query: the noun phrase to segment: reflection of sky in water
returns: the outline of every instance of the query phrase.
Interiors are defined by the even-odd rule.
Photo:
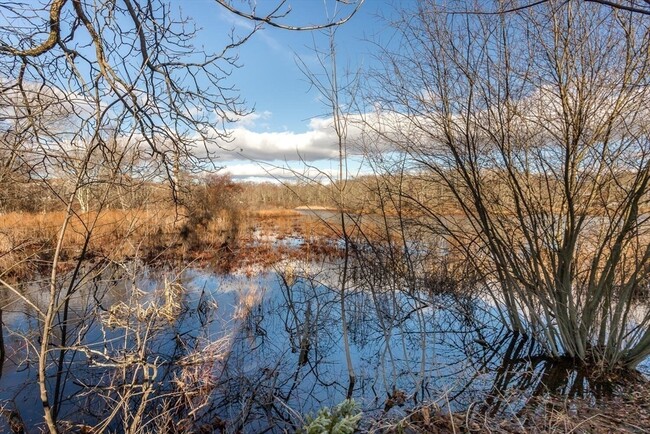
[[[224,419],[233,420],[244,411],[248,414],[245,425],[261,429],[273,420],[280,427],[291,428],[280,420],[295,420],[294,413],[312,413],[324,405],[331,406],[345,399],[348,379],[340,322],[340,294],[336,291],[338,276],[337,269],[288,261],[281,264],[276,271],[265,271],[251,277],[237,274],[224,276],[188,268],[178,279],[184,289],[181,295],[184,314],[175,317],[175,327],[157,335],[151,349],[161,358],[171,358],[178,349],[179,339],[192,344],[190,351],[206,352],[212,343],[219,341],[222,356],[213,370],[217,387],[212,399]],[[399,291],[371,292],[352,282],[345,297],[352,356],[356,380],[353,396],[370,415],[381,416],[386,407],[387,397],[396,390],[405,392],[405,409],[433,399],[440,406],[462,411],[474,402],[481,402],[492,388],[498,388],[500,393],[520,387],[528,390],[523,396],[533,393],[540,377],[548,374],[548,366],[541,358],[527,364],[524,359],[539,352],[534,342],[511,339],[499,324],[487,303],[446,295],[418,294],[411,296]],[[5,364],[0,382],[0,396],[9,408],[17,407],[30,426],[40,420],[35,364],[25,363],[25,344],[37,345],[35,316],[21,313],[22,303],[12,303],[4,315],[8,360]],[[124,274],[99,278],[77,293],[71,303],[72,324],[92,313],[106,314],[111,305],[127,301],[131,285]],[[88,367],[84,354],[71,352],[67,359],[74,367],[62,394],[71,398],[62,408],[61,418],[75,418],[76,407],[87,401],[78,394],[81,384],[100,382],[105,371],[98,367]],[[72,327],[74,337],[95,350],[118,354],[121,347],[129,344],[120,328],[101,327],[96,321],[87,328]],[[144,293],[139,299],[144,305],[154,302],[151,294],[173,275],[158,271],[146,271],[134,284]],[[102,307],[97,305],[89,287],[96,288]],[[400,415],[402,410],[397,407],[390,409],[390,415]],[[512,412],[524,402],[514,398]],[[198,305],[215,307],[201,312]],[[44,301],[35,299],[38,306]]]

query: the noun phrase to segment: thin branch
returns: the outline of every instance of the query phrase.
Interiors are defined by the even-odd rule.
[[[264,23],[272,27],[293,31],[309,31],[325,29],[342,25],[347,22],[358,12],[365,0],[358,0],[353,11],[344,18],[329,23],[304,26],[294,26],[280,23],[276,20],[282,16],[275,15],[274,12],[264,16],[255,15],[254,13],[247,13],[233,6],[226,0],[215,0],[218,4],[222,6],[232,13],[248,20]]]

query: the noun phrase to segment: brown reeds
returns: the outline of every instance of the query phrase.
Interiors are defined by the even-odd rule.
[[[174,244],[179,235],[179,227],[183,220],[174,209],[159,208],[153,209],[106,210],[101,212],[75,213],[71,219],[63,241],[63,258],[73,259],[80,254],[88,237],[88,245],[84,254],[87,258],[99,256],[111,260],[121,260],[138,256],[145,256],[155,253]],[[22,277],[36,271],[39,267],[47,264],[65,216],[63,212],[33,213],[20,213],[14,212],[0,216],[0,275],[11,277]],[[219,229],[216,223],[212,225],[211,233],[218,233]],[[96,219],[96,223],[93,228],[92,222]],[[63,260],[62,267],[67,262]]]
[[[63,259],[59,267],[64,268],[81,254],[88,236],[88,245],[83,253],[85,258],[100,258],[117,262],[137,257],[148,262],[181,260],[199,265],[213,265],[225,271],[253,265],[271,266],[284,257],[334,255],[338,249],[334,241],[341,237],[338,221],[328,221],[304,215],[292,209],[268,209],[233,212],[226,210],[217,210],[205,224],[190,225],[191,218],[186,211],[168,207],[152,207],[145,209],[109,209],[99,212],[75,213],[71,219],[63,241]],[[0,276],[6,279],[20,279],[45,269],[50,263],[57,236],[65,217],[63,212],[30,213],[22,212],[11,212],[0,216]],[[282,241],[290,237],[304,241],[292,248]],[[378,231],[364,222],[364,230],[370,235]]]

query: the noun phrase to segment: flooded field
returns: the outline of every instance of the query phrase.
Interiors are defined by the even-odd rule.
[[[464,294],[431,286],[418,288],[376,275],[376,284],[370,284],[357,264],[351,266],[343,301],[341,296],[341,260],[286,259],[272,267],[242,268],[226,274],[199,267],[176,270],[145,267],[137,263],[89,267],[75,284],[66,317],[56,318],[55,335],[66,344],[49,354],[48,375],[54,398],[53,410],[75,430],[84,426],[117,431],[136,422],[154,428],[184,422],[189,414],[193,424],[204,427],[207,432],[293,432],[305,424],[305,416],[353,397],[363,414],[362,426],[368,430],[394,425],[417,409],[434,408],[442,414],[458,413],[510,417],[524,410],[536,397],[556,394],[593,401],[616,393],[617,385],[605,379],[597,381],[569,364],[551,363],[532,340],[511,333],[502,326],[493,305],[478,293]],[[6,430],[12,417],[19,417],[32,432],[43,423],[37,378],[38,321],[34,311],[44,303],[42,286],[37,281],[17,289],[28,295],[34,307],[3,293],[4,354],[0,392]],[[341,309],[345,314],[351,367],[347,362]],[[303,241],[287,237],[284,242],[298,247]]]

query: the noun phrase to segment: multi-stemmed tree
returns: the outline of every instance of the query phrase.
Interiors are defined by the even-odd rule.
[[[451,246],[458,247],[484,276],[484,285],[493,293],[504,318],[513,330],[535,336],[555,357],[566,356],[610,368],[633,368],[650,354],[650,313],[645,305],[636,302],[647,294],[649,274],[650,137],[647,122],[650,86],[650,23],[644,14],[587,2],[548,1],[533,7],[515,8],[509,2],[479,3],[468,9],[469,2],[447,3],[448,10],[463,10],[463,14],[445,13],[435,1],[420,2],[397,26],[402,36],[399,52],[386,53],[386,70],[378,76],[383,90],[374,95],[382,125],[370,123],[383,138],[394,146],[392,156],[405,157],[411,172],[429,186],[419,191],[401,191],[425,219],[424,225],[447,238]],[[438,191],[448,196],[444,204],[428,193]]]

